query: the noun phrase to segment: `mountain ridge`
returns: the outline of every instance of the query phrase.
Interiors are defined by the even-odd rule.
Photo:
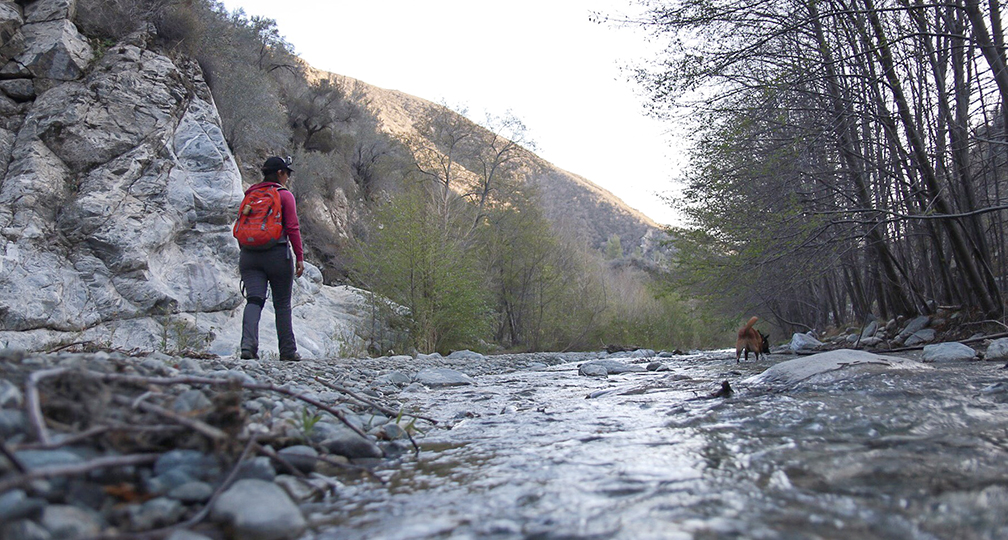
[[[617,234],[624,246],[637,246],[652,231],[660,231],[663,227],[639,210],[634,208],[610,191],[583,176],[558,167],[529,149],[519,145],[523,160],[529,165],[526,180],[539,186],[545,213],[554,223],[563,228],[590,232],[586,238],[595,247],[601,247],[612,234]],[[334,77],[347,87],[357,87],[363,89],[380,122],[380,127],[385,133],[399,138],[419,135],[413,124],[433,110],[444,109],[465,118],[483,130],[487,129],[464,115],[445,106],[399,90],[382,88],[349,76],[310,68],[317,77]]]

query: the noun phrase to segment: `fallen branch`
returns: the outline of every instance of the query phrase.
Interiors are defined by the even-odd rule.
[[[170,377],[148,377],[144,376],[94,372],[85,370],[81,372],[82,375],[100,380],[104,382],[117,382],[141,385],[151,385],[168,386],[179,384],[214,386],[238,386],[248,390],[270,391],[286,395],[314,406],[331,414],[353,431],[362,437],[367,438],[366,434],[347,420],[344,413],[313,398],[298,393],[286,388],[272,384],[248,383],[233,379],[222,379],[190,376]]]
[[[156,453],[145,453],[128,455],[97,458],[86,462],[69,465],[43,467],[31,470],[0,482],[0,493],[22,486],[35,480],[58,477],[82,475],[100,469],[147,464],[155,462],[162,454]]]
[[[55,442],[48,444],[34,443],[13,445],[15,450],[52,450],[72,445],[90,438],[110,432],[156,432],[179,431],[186,428],[176,425],[120,425],[108,425],[96,426],[81,432],[66,436]]]
[[[25,395],[25,404],[26,414],[29,424],[36,439],[43,444],[50,444],[51,442],[42,412],[38,386],[43,379],[59,376],[69,371],[67,368],[54,368],[31,373],[26,382]]]
[[[145,401],[133,400],[124,396],[115,396],[115,401],[121,404],[128,404],[135,408],[161,416],[179,424],[189,428],[214,440],[225,440],[230,437],[221,430],[197,419],[186,417],[172,411]]]
[[[28,469],[7,445],[4,441],[0,441],[0,451],[14,467],[16,469],[21,473],[28,472]]]
[[[345,394],[362,404],[372,407],[390,417],[396,417],[400,415],[400,412],[384,406],[358,394],[355,392],[343,386],[327,381],[316,376],[315,380],[320,383],[329,388]],[[408,416],[429,422],[437,426],[438,421],[428,417],[411,413],[403,413],[403,415]]]

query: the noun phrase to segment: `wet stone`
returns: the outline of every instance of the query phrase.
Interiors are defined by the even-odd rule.
[[[170,409],[178,413],[184,414],[199,411],[206,410],[212,407],[212,403],[201,390],[196,389],[193,389],[180,393],[173,402]]]
[[[185,513],[185,508],[179,501],[162,497],[149,500],[141,505],[133,505],[129,507],[129,521],[132,529],[140,531],[167,526],[178,522]]]
[[[926,328],[913,333],[908,337],[907,337],[904,344],[909,347],[910,347],[934,341],[936,334],[935,330],[930,328]]]
[[[199,361],[191,358],[182,358],[177,362],[177,367],[182,373],[191,374],[198,374],[203,373],[203,369]]]
[[[188,482],[172,489],[166,495],[168,498],[176,500],[186,504],[203,503],[210,499],[215,489],[208,483],[197,481],[192,482]]]
[[[258,480],[241,480],[224,492],[214,504],[210,515],[214,521],[226,524],[233,530],[235,538],[246,540],[279,540],[297,537],[306,527],[306,521],[300,510],[293,502],[287,492],[275,484]]]
[[[579,366],[579,375],[591,377],[608,377],[608,371],[605,366],[598,364],[586,363]]]
[[[23,490],[12,490],[8,492],[0,495],[0,523],[7,523],[21,519],[35,519],[39,517],[47,504],[45,500],[29,497],[26,494]]]
[[[240,465],[236,474],[236,479],[257,479],[267,481],[271,481],[275,478],[277,473],[270,459],[264,456],[260,456],[244,462]]]
[[[398,387],[404,387],[410,384],[413,380],[407,375],[398,371],[394,371],[380,376],[374,379],[374,385],[379,386],[390,385]]]
[[[313,471],[318,460],[318,452],[313,448],[309,446],[300,445],[298,446],[293,446],[282,449],[277,454],[300,471],[307,474]]]
[[[0,409],[15,408],[21,407],[23,400],[23,396],[21,390],[14,384],[6,380],[0,379]]]
[[[154,471],[156,475],[163,475],[171,472],[184,474],[194,479],[207,479],[216,477],[221,473],[216,457],[193,450],[173,450],[164,454],[155,462]]]
[[[0,526],[0,538],[7,540],[50,540],[54,538],[47,530],[37,523],[30,520],[22,519]]]
[[[1001,338],[991,342],[987,349],[985,354],[987,360],[995,360],[999,361],[1008,360],[1008,338]]]
[[[474,385],[476,381],[467,375],[458,371],[446,368],[429,368],[421,371],[414,376],[415,381],[431,388],[453,386]]]
[[[212,540],[208,537],[191,531],[185,530],[176,530],[170,535],[165,540]]]
[[[976,357],[976,351],[970,347],[964,344],[956,342],[948,342],[925,346],[922,359],[926,362],[953,362],[974,360]]]
[[[101,529],[101,521],[98,515],[93,512],[72,506],[64,505],[50,505],[44,509],[40,524],[55,538],[68,540],[73,539],[90,537],[98,535]]]
[[[348,428],[344,427],[343,428],[333,432],[331,436],[320,442],[321,446],[325,448],[327,452],[343,456],[351,459],[364,458],[380,458],[383,454],[380,448],[372,441],[362,437]]]
[[[23,412],[19,410],[9,409],[0,409],[0,439],[9,440],[19,433],[24,433],[27,428],[26,418]]]
[[[71,465],[80,463],[84,460],[77,454],[67,450],[24,450],[15,452],[16,457],[30,470],[53,466]]]

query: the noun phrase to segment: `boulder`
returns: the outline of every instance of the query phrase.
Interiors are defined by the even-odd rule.
[[[925,328],[917,331],[905,338],[904,344],[909,347],[911,347],[933,341],[936,337],[936,333],[934,329],[929,328]]]
[[[975,350],[965,344],[957,342],[947,342],[924,346],[923,361],[928,362],[949,362],[973,360],[977,358],[977,354]]]
[[[608,377],[608,372],[605,366],[593,363],[586,363],[579,366],[579,375],[591,377]]]
[[[794,352],[814,350],[824,345],[819,340],[807,333],[794,333],[789,346],[790,350]]]
[[[23,50],[14,55],[14,59],[0,70],[0,75],[13,76],[28,76],[59,81],[70,81],[78,79],[83,75],[94,54],[86,39],[79,33],[75,25],[67,19],[61,19],[50,21],[24,24],[20,29],[23,40]]]
[[[414,378],[415,381],[428,387],[438,387],[455,386],[472,385],[476,384],[475,380],[465,374],[455,370],[444,368],[428,368],[417,373]]]
[[[236,482],[215,501],[211,510],[211,517],[214,521],[227,524],[233,530],[233,537],[245,540],[282,540],[296,538],[306,529],[307,523],[301,511],[290,498],[286,491],[273,483],[260,480],[247,479]]]
[[[24,19],[19,6],[14,2],[10,0],[0,0],[0,65],[5,64],[12,59],[14,55],[21,51],[24,45],[24,40],[19,31],[24,23]]]
[[[810,384],[834,382],[867,371],[885,371],[927,368],[918,362],[897,357],[879,355],[860,350],[842,349],[816,354],[776,364],[765,371],[743,381],[747,385],[755,387],[790,388],[803,384]]]
[[[996,361],[1008,360],[1008,338],[1001,338],[991,342],[986,350],[985,357],[988,360],[998,360]]]
[[[879,329],[879,325],[877,321],[873,320],[866,326],[865,326],[860,335],[861,339],[865,339],[873,337]]]
[[[912,319],[900,332],[895,339],[900,342],[905,342],[906,339],[913,334],[927,327],[930,322],[930,317],[925,315]]]
[[[474,361],[478,361],[485,360],[485,356],[479,353],[474,352],[469,350],[462,350],[458,351],[454,351],[447,356],[448,359],[457,360]]]
[[[589,374],[592,376],[597,376],[595,374],[605,370],[604,375],[610,375],[631,372],[643,372],[647,371],[646,365],[630,364],[616,360],[608,359],[601,359],[583,363],[579,368],[579,373],[583,375]]]
[[[76,15],[77,9],[77,5],[76,0],[37,0],[27,3],[24,9],[25,22],[32,23],[47,22],[65,20],[73,20]]]

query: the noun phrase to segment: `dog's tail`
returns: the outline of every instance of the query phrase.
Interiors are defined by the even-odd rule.
[[[749,319],[749,320],[745,326],[739,330],[738,335],[741,336],[745,335],[754,325],[758,321],[758,317],[754,316]]]

